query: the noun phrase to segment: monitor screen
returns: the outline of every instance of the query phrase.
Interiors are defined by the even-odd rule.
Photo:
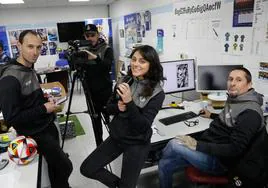
[[[163,62],[161,64],[163,68],[164,75],[166,79],[164,82],[163,88],[165,93],[169,93],[180,92],[190,90],[194,90],[195,88],[195,76],[194,63],[194,59],[189,59],[185,60],[179,60]]]
[[[200,92],[208,92],[206,93],[215,92],[226,92],[227,90],[227,81],[229,73],[229,72],[235,68],[243,67],[243,65],[198,65],[197,68],[197,91]]]
[[[84,28],[85,26],[85,22],[83,21],[79,22],[71,22],[57,23],[57,27],[58,31],[59,39],[60,42],[67,42],[71,40],[85,40],[85,39],[83,35]]]

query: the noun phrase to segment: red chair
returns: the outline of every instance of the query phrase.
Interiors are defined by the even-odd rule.
[[[196,168],[192,166],[185,168],[185,174],[188,179],[193,183],[195,184],[195,187],[200,184],[205,184],[215,186],[215,187],[219,185],[224,185],[228,184],[228,178],[225,176],[216,176],[207,174],[203,172],[202,172]]]

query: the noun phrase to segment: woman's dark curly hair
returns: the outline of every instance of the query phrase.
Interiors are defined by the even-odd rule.
[[[148,83],[146,84],[144,89],[142,93],[141,92],[141,96],[148,96],[152,95],[153,90],[157,83],[162,83],[165,78],[164,79],[163,72],[163,68],[160,62],[158,54],[154,48],[148,45],[141,45],[143,46],[136,47],[132,52],[130,56],[131,59],[135,52],[139,52],[144,59],[149,62],[149,69],[145,76],[144,74],[144,79],[148,80]],[[131,68],[128,73],[128,74],[132,76]]]

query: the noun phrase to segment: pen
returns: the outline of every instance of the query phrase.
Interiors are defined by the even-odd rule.
[[[218,37],[218,35],[215,29],[213,27],[213,30],[216,36]]]

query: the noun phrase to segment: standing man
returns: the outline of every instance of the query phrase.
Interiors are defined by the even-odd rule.
[[[197,140],[189,136],[178,136],[170,141],[164,149],[162,157],[159,162],[159,175],[161,188],[172,188],[172,176],[174,172],[182,170],[186,167],[191,165],[206,173],[216,174],[223,174],[237,165],[242,158],[244,161],[244,168],[248,170],[243,172],[245,176],[252,177],[256,184],[252,187],[258,187],[257,184],[262,183],[256,179],[261,177],[262,161],[261,150],[259,146],[255,148],[250,154],[247,159],[243,158],[247,150],[251,149],[250,146],[256,135],[265,125],[265,123],[261,106],[263,102],[262,95],[256,92],[252,87],[251,74],[246,68],[236,68],[229,73],[227,84],[228,92],[228,98],[223,111],[218,115],[211,113],[207,110],[203,110],[203,117],[215,119],[211,123],[209,128],[201,135],[200,139]]]
[[[92,60],[90,61],[94,63],[89,64],[86,68],[86,76],[85,78],[87,82],[97,116],[95,119],[95,123],[93,123],[93,127],[96,143],[98,147],[103,141],[102,134],[103,136],[103,131],[101,117],[101,112],[107,121],[109,118],[105,110],[106,105],[108,100],[112,93],[112,82],[110,73],[112,64],[114,60],[114,57],[112,48],[108,46],[104,39],[100,38],[100,35],[97,28],[95,24],[89,24],[85,26],[84,35],[86,40],[90,41],[90,45],[86,51],[88,55],[88,60]]]
[[[23,135],[32,137],[37,142],[38,150],[45,158],[47,162],[50,181],[52,188],[69,188],[68,179],[72,171],[72,163],[60,147],[59,142],[59,137],[57,129],[54,123],[55,117],[55,111],[57,106],[52,99],[47,100],[44,96],[36,75],[35,71],[31,68],[38,58],[42,47],[42,40],[37,32],[30,30],[26,30],[20,33],[18,44],[20,53],[18,58],[5,65],[0,74],[0,107],[2,110],[4,118],[8,125],[14,127],[19,135]]]
[[[4,46],[0,41],[0,64],[4,64],[10,61],[11,58],[6,54],[5,54],[4,50]]]

